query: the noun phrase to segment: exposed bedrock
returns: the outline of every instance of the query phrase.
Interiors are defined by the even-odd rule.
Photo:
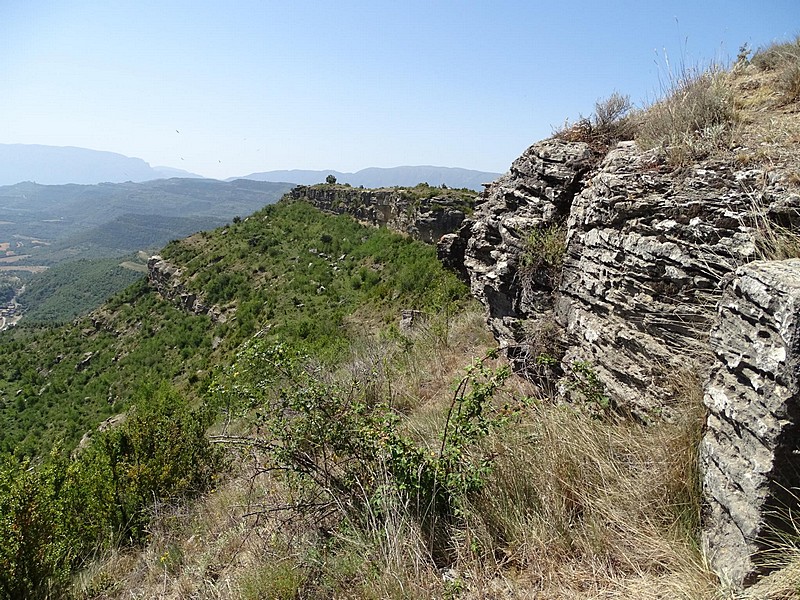
[[[775,547],[782,531],[797,532],[790,522],[796,515],[800,485],[800,408],[800,258],[777,262],[757,262],[741,267],[725,286],[710,339],[715,360],[703,399],[710,413],[701,447],[701,462],[706,509],[704,517],[704,542],[712,565],[723,578],[738,586],[750,583],[769,566],[769,557],[760,553]]]
[[[534,269],[524,273],[522,266],[531,233],[566,222],[574,195],[580,190],[582,177],[591,169],[595,160],[587,144],[550,139],[534,144],[512,164],[510,171],[489,186],[471,218],[466,220],[458,234],[444,237],[439,246],[439,254],[446,265],[464,265],[460,270],[466,275],[473,294],[486,306],[488,324],[504,352],[523,369],[527,363],[529,331],[537,328],[540,322],[552,320],[553,292],[557,279],[550,276],[547,269]]]
[[[567,247],[556,304],[557,319],[566,329],[569,345],[563,361],[565,367],[579,360],[591,365],[613,402],[645,420],[656,414],[668,414],[675,391],[674,374],[708,360],[707,338],[722,277],[756,255],[755,239],[750,217],[753,200],[750,190],[756,184],[757,172],[736,172],[725,163],[707,163],[679,176],[670,170],[659,168],[651,154],[640,152],[633,142],[623,142],[609,153],[572,203],[567,230]]]
[[[465,218],[465,214],[471,207],[475,193],[460,195],[455,190],[452,194],[444,193],[431,197],[420,197],[403,188],[370,190],[331,185],[324,186],[297,186],[288,194],[292,199],[307,201],[322,210],[336,214],[349,214],[361,221],[376,226],[383,226],[428,243],[435,243],[444,235],[458,230]]]
[[[183,278],[183,270],[165,260],[161,256],[155,255],[148,260],[148,281],[151,287],[155,288],[164,299],[173,302],[186,311],[197,315],[206,314],[214,321],[225,321],[218,306],[210,306],[197,294],[187,290]]]

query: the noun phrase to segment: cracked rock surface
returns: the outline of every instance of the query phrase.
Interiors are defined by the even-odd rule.
[[[800,258],[785,261],[757,262],[741,267],[725,286],[710,342],[716,359],[705,391],[704,402],[709,411],[706,431],[701,446],[701,464],[706,505],[703,540],[713,567],[728,581],[738,586],[752,583],[761,571],[755,555],[775,542],[777,532],[786,529],[789,507],[796,506],[798,500],[793,495],[800,484],[800,430],[800,408]]]

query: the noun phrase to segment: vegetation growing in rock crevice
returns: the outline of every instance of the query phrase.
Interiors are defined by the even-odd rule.
[[[553,290],[557,288],[566,250],[566,242],[567,230],[564,223],[553,223],[530,231],[525,239],[525,244],[520,257],[520,264],[518,272],[521,279],[523,288],[535,286],[539,289],[549,289]]]

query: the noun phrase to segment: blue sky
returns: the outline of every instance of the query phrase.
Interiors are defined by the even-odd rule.
[[[733,59],[744,42],[753,48],[800,34],[799,0],[587,1],[401,1],[320,0],[226,1],[74,1],[0,0],[0,143],[32,143],[108,150],[218,178],[286,168],[354,170],[370,166],[429,164],[503,172],[530,143],[549,135],[565,120],[591,114],[595,101],[619,90],[641,106],[657,97],[669,64],[694,66]]]

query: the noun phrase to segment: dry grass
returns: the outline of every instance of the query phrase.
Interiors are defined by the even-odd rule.
[[[776,87],[781,92],[780,100],[785,103],[800,101],[800,35],[794,41],[773,44],[756,52],[751,61],[754,66],[764,71],[772,71],[776,73]]]
[[[648,426],[626,421],[604,422],[574,407],[532,398],[540,393],[528,383],[514,378],[503,392],[520,407],[511,424],[494,432],[482,444],[495,460],[484,489],[465,506],[463,523],[450,538],[454,562],[444,568],[435,566],[417,521],[398,496],[387,496],[381,515],[366,515],[370,526],[359,529],[334,521],[324,523],[284,519],[285,513],[270,512],[270,508],[285,503],[286,489],[243,454],[237,472],[217,490],[196,504],[162,511],[153,528],[151,544],[140,550],[120,551],[87,569],[78,584],[80,598],[375,598],[501,598],[620,598],[708,600],[731,598],[707,568],[697,544],[700,504],[696,454],[704,416],[697,376],[674,381],[681,409],[674,420]],[[453,321],[445,339],[429,323],[411,334],[416,339],[364,340],[334,378],[354,377],[374,386],[374,394],[404,402],[409,427],[434,440],[458,375],[488,343],[481,316],[473,311]],[[782,579],[773,576],[766,598],[786,598],[800,568],[784,569]]]
[[[667,67],[667,81],[662,98],[641,113],[636,140],[645,149],[656,148],[663,152],[670,164],[677,167],[686,166],[721,149],[730,147],[733,140],[736,122],[733,91],[730,85],[730,74],[721,68],[713,65],[706,69],[684,67],[676,74]]]
[[[699,522],[699,490],[695,455],[704,414],[696,392],[677,421],[646,427],[632,423],[607,424],[569,406],[534,403],[517,426],[492,440],[497,460],[489,485],[472,506],[469,537],[475,552],[471,559],[485,571],[515,573],[515,587],[542,598],[713,598],[717,592],[715,580],[705,565],[696,545]]]
[[[561,128],[554,132],[553,137],[566,141],[587,143],[597,156],[601,156],[607,152],[610,147],[620,141],[633,139],[636,126],[635,111],[629,96],[614,92],[609,97],[596,102],[593,115],[587,118],[581,117],[574,123],[567,120]]]

